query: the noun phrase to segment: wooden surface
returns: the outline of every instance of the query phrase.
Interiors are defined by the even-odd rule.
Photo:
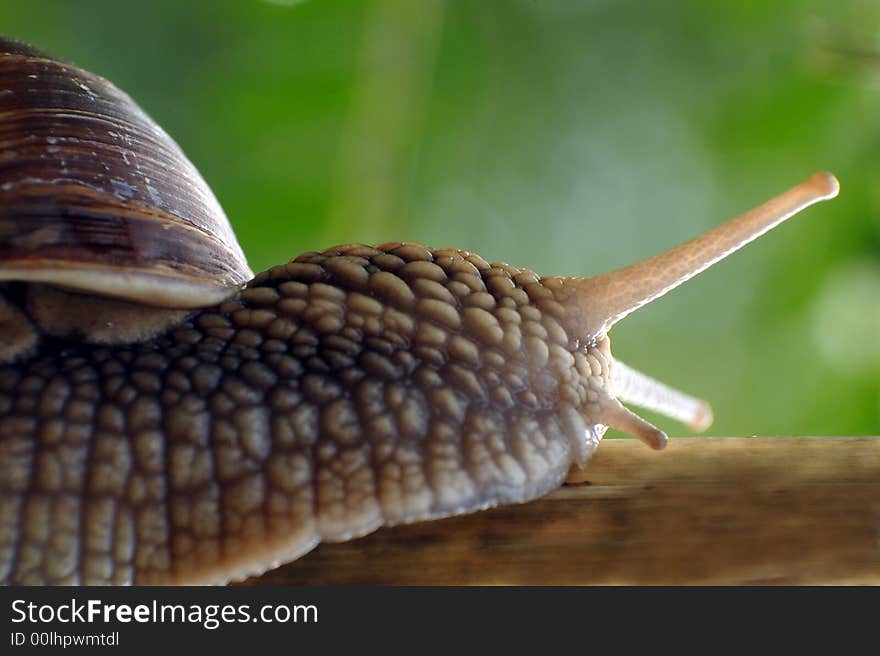
[[[584,475],[586,484],[564,487],[537,501],[441,520],[383,529],[369,536],[345,543],[321,545],[303,558],[248,582],[259,584],[779,584],[880,584],[880,437],[866,438],[720,438],[672,439],[667,450],[655,453],[634,440],[604,440]]]

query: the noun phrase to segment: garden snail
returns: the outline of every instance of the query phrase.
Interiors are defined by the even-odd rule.
[[[123,93],[103,79],[14,41],[3,38],[0,47],[0,580],[8,584],[221,583],[253,575],[304,555],[320,541],[348,540],[388,525],[446,516],[535,498],[562,484],[571,466],[584,467],[609,425],[662,449],[667,436],[622,406],[620,400],[655,409],[699,429],[712,420],[708,405],[653,381],[612,359],[607,333],[614,323],[815,202],[837,195],[837,180],[824,172],[693,241],[638,264],[591,278],[545,277],[460,250],[405,243],[342,246],[304,255],[253,277],[218,202],[176,144]]]

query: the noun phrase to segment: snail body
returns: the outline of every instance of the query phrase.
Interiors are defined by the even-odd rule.
[[[321,541],[349,540],[386,525],[424,520],[533,499],[561,485],[571,468],[584,468],[608,426],[627,432],[660,449],[667,436],[622,406],[619,398],[656,409],[699,429],[711,420],[709,405],[653,381],[611,358],[608,329],[623,316],[669,290],[805,207],[837,193],[836,179],[819,173],[787,193],[691,242],[634,266],[591,278],[541,277],[526,269],[488,262],[468,251],[397,242],[377,246],[347,245],[305,254],[253,277],[234,235],[207,185],[169,137],[112,84],[9,39],[0,45],[0,113],[0,195],[0,580],[8,584],[221,583],[254,575],[303,555]]]

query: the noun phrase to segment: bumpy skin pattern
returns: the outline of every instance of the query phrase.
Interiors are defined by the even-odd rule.
[[[607,350],[572,333],[576,320],[555,298],[553,285],[529,271],[487,262],[468,252],[396,243],[377,247],[347,246],[306,254],[260,275],[234,300],[194,314],[181,325],[146,343],[111,348],[43,337],[35,356],[0,368],[0,580],[11,584],[194,583],[224,582],[260,572],[300,556],[322,540],[347,540],[386,525],[450,515],[537,497],[561,484],[572,462],[585,463],[605,428],[590,421],[591,407],[605,394],[610,362]]]

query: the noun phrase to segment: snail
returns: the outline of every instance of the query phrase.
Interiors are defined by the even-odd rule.
[[[712,420],[708,404],[648,378],[611,357],[608,332],[616,322],[692,277],[809,205],[838,194],[836,178],[821,172],[755,209],[681,246],[634,265],[589,278],[544,276],[454,248],[434,249],[410,242],[340,246],[306,254],[254,276],[213,193],[173,140],[112,83],[15,40],[2,39],[0,47],[0,580],[6,584],[210,584],[239,580],[298,558],[323,541],[347,541],[388,525],[438,518],[536,498],[561,485],[571,469],[583,469],[609,426],[661,449],[668,436],[620,403],[645,406],[700,430]]]

